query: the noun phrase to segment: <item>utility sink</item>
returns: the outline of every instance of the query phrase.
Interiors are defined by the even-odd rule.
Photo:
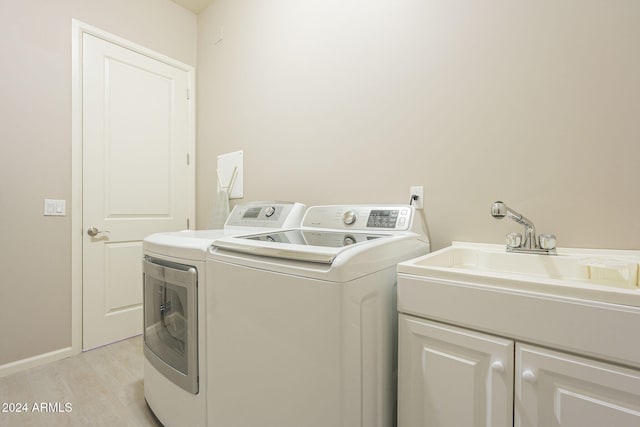
[[[558,248],[557,255],[546,255],[506,252],[503,245],[454,242],[451,246],[422,257],[402,263],[398,267],[399,273],[470,284],[504,288],[519,291],[546,293],[564,297],[584,299],[609,303],[640,307],[639,267],[640,261],[640,251],[603,250]]]

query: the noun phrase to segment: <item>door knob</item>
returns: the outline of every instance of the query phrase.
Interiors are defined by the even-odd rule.
[[[100,230],[96,227],[91,227],[87,229],[87,234],[92,237],[96,237],[98,234],[105,233],[109,234],[111,232],[106,230],[102,231]]]

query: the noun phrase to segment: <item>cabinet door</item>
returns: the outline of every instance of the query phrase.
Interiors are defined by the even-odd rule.
[[[522,344],[517,344],[516,355],[515,408],[515,425],[522,427],[528,426],[599,427],[603,426],[616,427],[640,427],[640,371],[624,368],[571,355]]]
[[[398,427],[479,426],[505,427],[513,424],[513,369],[514,345],[512,341],[404,315],[399,316],[399,356]]]

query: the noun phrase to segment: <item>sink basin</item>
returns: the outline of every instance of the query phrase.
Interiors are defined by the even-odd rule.
[[[400,273],[486,286],[493,286],[520,291],[540,292],[569,297],[640,307],[640,293],[638,271],[640,260],[640,251],[602,250],[558,248],[558,255],[549,255],[527,254],[506,252],[503,245],[454,242],[451,246],[422,257],[402,263],[397,267]]]

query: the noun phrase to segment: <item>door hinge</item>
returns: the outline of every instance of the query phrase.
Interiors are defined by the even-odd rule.
[[[190,229],[190,220],[191,219],[187,218],[187,229]]]
[[[190,156],[188,152],[186,156],[187,158],[187,165],[190,165]]]
[[[186,99],[189,100],[190,100],[190,92],[188,88],[186,91]]]

